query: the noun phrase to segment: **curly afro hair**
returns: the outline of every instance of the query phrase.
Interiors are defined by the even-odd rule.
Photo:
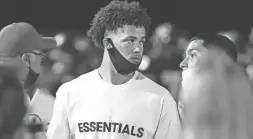
[[[91,26],[87,34],[91,38],[95,45],[96,46],[100,48],[104,48],[102,41],[104,37],[105,33],[105,31],[115,31],[119,28],[121,28],[125,25],[133,25],[137,27],[144,27],[147,33],[149,28],[151,20],[146,11],[147,10],[140,6],[139,2],[130,2],[124,1],[114,0],[106,6],[100,9],[93,19]]]

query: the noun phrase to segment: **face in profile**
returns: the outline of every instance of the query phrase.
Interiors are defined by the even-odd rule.
[[[130,62],[134,64],[138,64],[141,62],[143,54],[145,40],[146,38],[146,32],[144,27],[138,27],[131,25],[126,25],[121,28],[117,29],[117,31],[115,32],[109,32],[107,38],[110,38],[112,41],[117,50],[121,53],[121,55],[125,58]]]
[[[205,90],[210,89],[214,80],[214,78],[212,78],[213,74],[213,70],[215,66],[215,61],[217,61],[218,57],[217,58],[218,53],[214,50],[212,48],[208,49],[204,46],[203,45],[204,40],[195,40],[191,42],[190,42],[185,53],[185,59],[180,63],[180,67],[183,69],[182,74],[182,81],[181,83],[182,87],[182,91],[180,99],[184,106],[185,106],[183,111],[182,109],[182,113],[187,114],[187,110],[192,110],[191,113],[196,116],[194,111],[191,107],[197,107],[199,104],[198,100],[195,98],[202,99],[204,102],[204,98],[200,98],[198,97],[203,95]],[[185,115],[182,116],[185,117]],[[188,117],[189,119],[189,114]],[[193,117],[194,120],[194,116]]]
[[[30,57],[30,66],[33,71],[37,73],[40,73],[42,69],[41,64],[42,60],[45,55],[46,54],[42,51],[38,50],[35,50],[31,52]]]
[[[191,42],[190,43],[185,53],[185,59],[180,63],[180,67],[183,69],[182,74],[182,81],[187,80],[185,79],[189,78],[189,74],[193,74],[202,71],[210,66],[212,59],[213,56],[211,55],[210,54],[208,49],[203,46],[203,40],[195,40]]]
[[[185,139],[189,139],[193,135],[195,139],[208,139],[219,138],[226,139],[240,135],[242,136],[238,138],[248,138],[244,136],[252,134],[252,118],[253,112],[248,109],[252,109],[252,87],[248,81],[247,77],[243,73],[243,69],[238,66],[226,53],[213,46],[209,45],[207,50],[203,45],[203,41],[193,41],[188,46],[186,53],[186,57],[180,66],[183,70],[183,79],[182,83],[183,89],[181,101],[182,100],[184,104],[183,112],[185,129],[187,134]]]

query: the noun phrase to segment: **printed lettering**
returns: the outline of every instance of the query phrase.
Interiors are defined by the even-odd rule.
[[[83,132],[83,128],[82,123],[78,123],[79,132]]]
[[[119,127],[118,133],[121,133],[122,124],[120,122]]]
[[[97,122],[97,132],[102,132],[102,127],[103,129],[102,123],[103,122]]]
[[[136,136],[136,134],[134,134],[134,131],[135,127],[133,125],[131,128],[131,134],[132,136]]]
[[[126,124],[122,132],[124,135],[124,133],[129,134],[129,126],[127,125]]]
[[[103,132],[111,132],[111,123],[108,123],[104,122]]]
[[[138,132],[137,137],[141,138],[143,135],[144,129],[142,128],[138,128]]]
[[[132,136],[137,136],[139,138],[143,137],[144,133],[144,128],[140,128],[130,125],[121,123],[107,122],[96,122],[92,121],[94,122],[89,122],[77,123],[78,129],[80,133],[85,132],[111,132],[125,134]]]
[[[96,130],[96,122],[91,122],[90,125],[90,130],[91,132],[95,132]]]
[[[116,130],[116,126],[120,124],[118,123],[112,123],[113,127],[113,132],[117,131]]]
[[[84,130],[82,131],[86,132],[89,132],[89,123],[88,122],[84,122],[83,124]]]

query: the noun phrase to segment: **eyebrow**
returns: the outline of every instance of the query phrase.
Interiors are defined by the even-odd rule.
[[[185,54],[185,55],[190,53],[191,52],[195,50],[198,51],[200,51],[200,49],[196,48],[190,48],[192,49],[188,49]]]
[[[129,39],[137,39],[137,37],[133,36],[128,36],[124,38],[124,40]],[[146,37],[144,36],[140,39],[146,39]]]

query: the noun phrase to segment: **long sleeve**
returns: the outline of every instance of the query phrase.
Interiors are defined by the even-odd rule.
[[[172,98],[168,97],[169,98],[164,98],[163,103],[162,111],[158,126],[154,139],[177,139],[180,137],[181,129],[179,117],[176,104],[174,100]]]
[[[56,101],[55,99],[53,114],[49,127],[48,126],[47,137],[49,139],[70,139],[70,134],[68,120],[66,109],[67,99],[67,92],[66,87],[65,89],[63,84],[58,90],[56,94]]]

